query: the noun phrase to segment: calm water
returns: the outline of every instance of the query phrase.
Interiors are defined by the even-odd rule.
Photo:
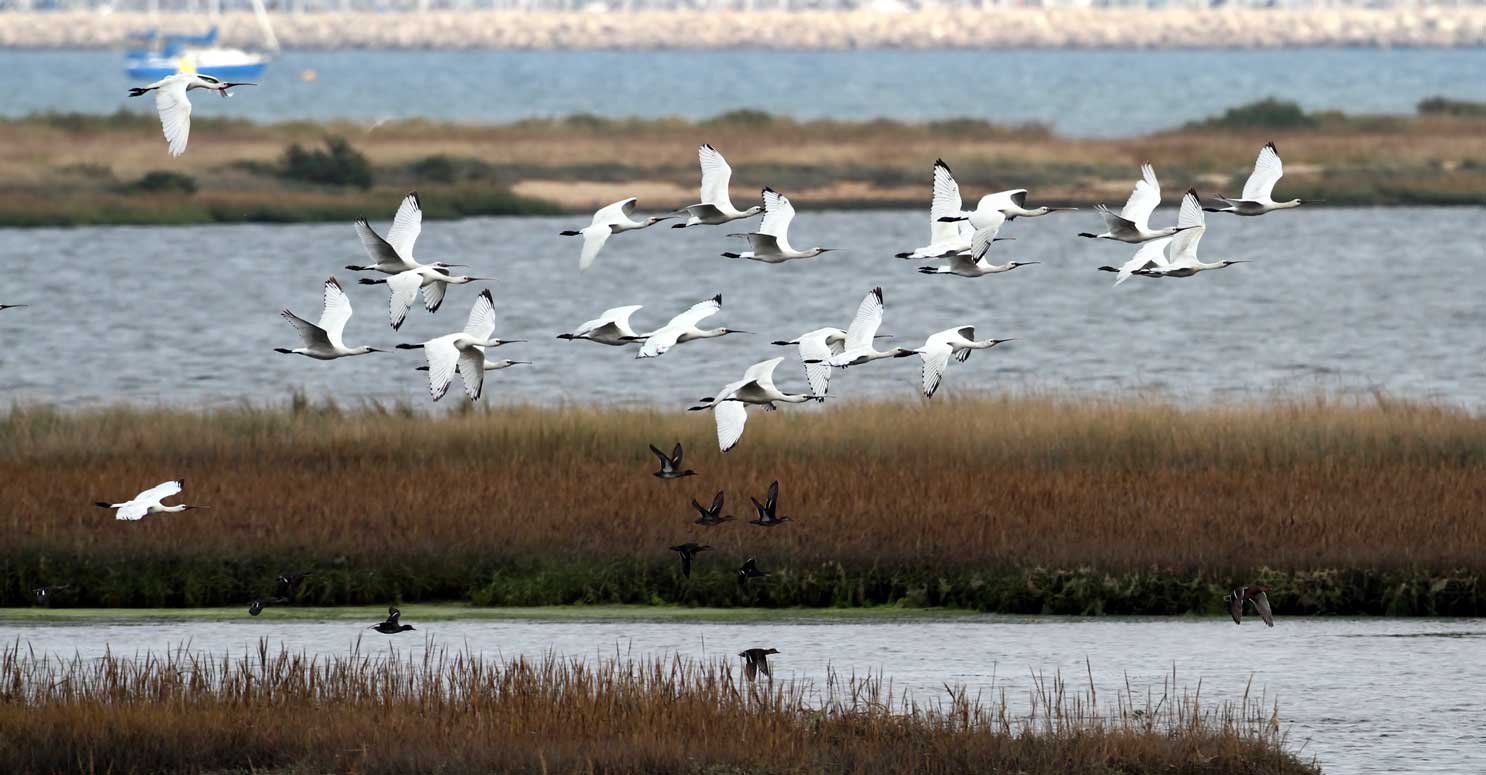
[[[246,89],[229,104],[211,104],[203,114],[269,119],[354,119],[368,121],[413,117],[489,121],[572,114],[706,117],[737,108],[753,108],[804,118],[876,118],[921,119],[972,116],[1004,122],[1042,121],[1075,135],[1126,135],[1170,127],[1270,95],[1292,99],[1311,109],[1343,109],[1354,112],[1412,112],[1420,98],[1437,95],[1486,100],[1486,80],[1466,75],[1486,72],[1486,50],[1391,50],[1303,49],[1272,51],[1187,50],[1175,51],[869,51],[835,52],[716,51],[619,52],[615,51],[297,51],[285,53],[269,70],[262,89]],[[20,115],[44,109],[98,113],[139,102],[126,99],[121,53],[104,51],[0,51],[0,92],[0,115]],[[1123,99],[1130,92],[1152,96],[1131,105]],[[316,81],[299,79],[306,69],[318,72]]]
[[[1277,704],[1293,747],[1335,773],[1479,773],[1486,769],[1486,739],[1479,730],[1486,706],[1479,688],[1486,679],[1486,624],[1479,620],[1281,619],[1273,630],[1252,623],[1239,628],[1224,620],[1085,619],[983,616],[867,623],[803,619],[732,623],[689,623],[629,621],[414,621],[420,630],[392,639],[365,631],[355,622],[273,621],[271,611],[260,620],[224,622],[89,622],[64,625],[6,622],[6,635],[43,653],[97,657],[107,648],[122,656],[184,646],[198,652],[243,654],[264,637],[275,647],[331,656],[346,654],[360,636],[364,652],[393,646],[402,654],[419,655],[430,644],[492,656],[538,658],[551,650],[568,656],[665,655],[724,658],[752,645],[778,647],[777,675],[822,684],[828,668],[843,674],[879,673],[921,701],[942,700],[945,682],[991,693],[1005,690],[1014,709],[1025,709],[1034,673],[1061,673],[1075,691],[1087,689],[1086,657],[1102,700],[1111,709],[1126,680],[1140,694],[1176,673],[1178,686],[1200,689],[1204,703],[1240,699],[1252,678],[1252,696]]]
[[[653,229],[614,237],[589,273],[576,272],[577,242],[557,235],[574,217],[477,219],[426,224],[418,256],[467,263],[495,278],[499,337],[532,340],[502,348],[499,355],[537,363],[491,374],[485,401],[657,403],[673,407],[714,391],[753,362],[786,354],[776,379],[785,389],[807,389],[794,352],[768,344],[823,325],[846,326],[864,292],[881,284],[888,304],[883,329],[904,346],[918,346],[929,333],[962,324],[977,324],[979,335],[1019,340],[952,366],[941,392],[951,395],[987,390],[1050,391],[1087,395],[1161,393],[1181,401],[1208,402],[1292,393],[1380,391],[1486,407],[1486,244],[1478,238],[1483,209],[1314,209],[1246,219],[1212,216],[1202,254],[1255,261],[1183,280],[1133,280],[1115,290],[1096,266],[1128,259],[1132,246],[1076,239],[1072,233],[1097,224],[1089,211],[1014,222],[1000,255],[1047,262],[986,279],[922,276],[891,252],[923,243],[927,229],[923,212],[802,212],[792,230],[795,243],[844,246],[848,251],[778,266],[722,259],[717,252],[734,246],[721,229]],[[333,272],[346,284],[356,312],[347,329],[347,343],[387,347],[461,330],[477,290],[455,286],[437,316],[415,307],[399,335],[387,326],[385,287],[358,286],[342,265],[364,260],[350,224],[0,230],[0,301],[35,305],[0,314],[0,397],[81,405],[119,401],[196,405],[283,400],[294,390],[341,399],[428,402],[421,353],[400,351],[325,362],[276,354],[272,348],[299,346],[295,332],[276,313],[286,306],[313,320],[320,312],[320,284]],[[680,345],[662,358],[636,362],[626,350],[553,338],[610,306],[645,304],[633,320],[642,330],[721,290],[726,305],[711,323],[759,333]],[[839,372],[831,391],[845,400],[867,396],[915,397],[919,378],[917,359],[901,359]]]

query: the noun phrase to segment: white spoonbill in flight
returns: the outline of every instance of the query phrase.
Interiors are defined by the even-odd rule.
[[[697,303],[684,312],[673,317],[668,323],[644,336],[644,342],[635,357],[640,359],[658,357],[664,354],[677,344],[700,339],[716,338],[730,334],[741,334],[752,333],[727,328],[699,329],[696,324],[720,311],[722,303],[722,293]]]
[[[849,326],[843,350],[826,361],[830,366],[843,368],[881,359],[905,357],[915,354],[915,350],[896,348],[885,351],[876,351],[873,344],[884,315],[884,303],[881,286],[870,291],[863,299],[853,320]]]
[[[185,152],[189,136],[192,107],[187,95],[188,91],[195,89],[215,90],[222,98],[231,96],[229,89],[238,86],[253,86],[257,84],[224,82],[213,77],[197,73],[179,73],[167,77],[145,87],[129,88],[129,97],[138,97],[155,90],[155,102],[171,157],[178,157]]]
[[[358,219],[354,225],[364,249],[373,263],[365,265],[346,265],[346,269],[354,271],[375,271],[387,274],[396,274],[425,266],[413,258],[414,245],[421,232],[422,214],[418,193],[414,191],[406,195],[400,205],[385,239],[378,235],[365,218]],[[428,266],[440,268],[461,267],[465,265],[440,262],[431,262]]]
[[[456,371],[463,379],[467,396],[473,401],[480,397],[486,368],[484,347],[496,347],[516,341],[492,338],[495,326],[495,315],[491,293],[487,288],[480,294],[472,308],[464,330],[432,339],[420,344],[398,344],[397,349],[423,349],[428,365],[431,396],[435,402],[445,395]]]
[[[611,235],[623,232],[644,229],[676,216],[671,215],[650,217],[638,222],[632,218],[637,206],[637,198],[632,197],[603,207],[594,214],[590,225],[579,230],[565,230],[559,233],[563,236],[582,236],[583,242],[579,264],[580,271],[588,270]]]
[[[975,340],[975,328],[971,326],[961,326],[936,333],[928,337],[923,347],[916,350],[922,360],[922,391],[925,397],[931,398],[940,386],[945,371],[949,365],[951,356],[960,362],[965,362],[975,350],[989,349],[1013,339],[997,339]]]
[[[967,277],[976,277],[1007,272],[1022,266],[1042,263],[1035,261],[1010,261],[1002,265],[993,264],[989,260],[989,254],[992,243],[996,240],[997,226],[974,232],[969,253],[959,253],[949,256],[949,263],[945,265],[920,267],[918,271],[925,274],[950,274]]]
[[[937,159],[933,167],[933,188],[930,212],[930,244],[911,251],[895,254],[898,258],[919,260],[945,257],[968,251],[975,228],[965,220],[961,220],[963,206],[959,187],[949,167],[942,159]]]
[[[676,211],[676,215],[687,214],[687,222],[672,225],[672,229],[701,225],[717,225],[751,217],[760,213],[764,208],[759,204],[740,211],[731,202],[729,192],[732,169],[722,154],[709,144],[703,144],[697,149],[702,173],[700,191],[700,203],[691,205]]]
[[[1107,225],[1107,231],[1099,234],[1081,232],[1078,236],[1087,238],[1115,240],[1135,244],[1176,234],[1182,230],[1181,226],[1153,229],[1149,225],[1149,219],[1161,200],[1160,186],[1150,162],[1141,166],[1142,178],[1136,185],[1120,214],[1115,214],[1102,203],[1095,208],[1103,217]]]
[[[735,446],[741,438],[747,419],[746,404],[762,405],[768,410],[774,409],[776,403],[801,403],[822,398],[808,394],[789,394],[777,389],[772,378],[775,368],[785,359],[781,356],[755,364],[747,369],[741,379],[728,384],[715,397],[703,397],[699,405],[689,407],[690,411],[713,410],[715,419],[719,444],[721,452],[727,452]]]
[[[1222,260],[1214,262],[1202,262],[1197,255],[1197,247],[1205,231],[1205,218],[1197,192],[1190,188],[1183,198],[1177,223],[1184,231],[1171,238],[1169,264],[1151,269],[1156,276],[1181,278],[1190,277],[1204,271],[1225,268],[1237,263],[1246,263],[1247,260]]]
[[[390,292],[389,309],[389,322],[394,330],[399,330],[416,298],[421,287],[425,307],[430,314],[437,312],[443,301],[447,286],[482,281],[489,281],[495,278],[450,274],[446,269],[425,265],[412,270],[401,272],[384,279],[362,278],[359,283],[366,285],[387,284]]]
[[[990,199],[989,205],[999,209],[1008,220],[1013,220],[1018,217],[1030,218],[1042,216],[1054,212],[1075,211],[1079,208],[1072,207],[1059,207],[1041,206],[1033,208],[1026,207],[1026,201],[1029,191],[1025,189],[1012,189],[988,195],[983,200]]]
[[[728,235],[748,239],[752,250],[744,252],[725,252],[720,255],[729,258],[740,258],[775,264],[793,260],[810,258],[838,249],[818,247],[795,250],[788,241],[788,229],[795,215],[795,211],[789,199],[770,188],[765,188],[762,193],[764,215],[757,232]]]
[[[828,361],[843,350],[847,337],[847,332],[837,328],[823,327],[806,333],[790,340],[776,340],[771,343],[778,346],[797,346],[800,358],[804,366],[808,383],[814,396],[819,398],[827,395],[832,368]]]
[[[630,305],[605,310],[598,318],[587,321],[570,333],[559,334],[556,338],[570,341],[575,340],[585,340],[611,346],[623,346],[644,341],[646,337],[637,333],[630,324],[630,318],[637,311],[643,308],[643,305]]]
[[[1160,277],[1159,271],[1170,264],[1165,254],[1166,249],[1174,237],[1165,237],[1142,243],[1134,256],[1119,267],[1104,266],[1099,267],[1099,271],[1116,272],[1117,276],[1114,286],[1122,284],[1132,276],[1137,275],[1147,277]]]
[[[297,354],[320,360],[329,360],[381,351],[367,346],[347,347],[342,340],[344,328],[352,315],[351,303],[336,278],[332,276],[324,283],[323,308],[318,324],[311,323],[286,309],[281,310],[281,316],[295,327],[304,343],[302,347],[293,349],[275,348],[276,353]]]
[[[115,519],[123,521],[136,521],[146,516],[161,513],[177,513],[189,510],[206,508],[205,506],[181,504],[167,506],[163,504],[163,500],[179,494],[183,491],[184,479],[165,482],[138,494],[131,500],[119,503],[97,502],[96,506],[106,509],[116,510]]]
[[[1298,207],[1309,202],[1298,198],[1285,201],[1275,201],[1272,197],[1274,187],[1283,175],[1283,165],[1275,143],[1269,142],[1260,151],[1253,170],[1245,183],[1241,198],[1232,199],[1219,195],[1215,197],[1227,206],[1220,208],[1203,208],[1209,212],[1227,212],[1243,216],[1259,216],[1273,211]],[[1317,200],[1308,200],[1312,203]]]

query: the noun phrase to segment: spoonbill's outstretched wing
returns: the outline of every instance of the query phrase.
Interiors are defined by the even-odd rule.
[[[424,282],[420,280],[425,309],[431,313],[437,312],[441,306],[445,297],[448,285],[440,281]],[[434,269],[433,271],[441,275],[447,276],[448,272],[441,269]]]
[[[608,225],[629,220],[637,206],[637,198],[632,197],[608,205],[598,210],[593,217],[592,225]]]
[[[365,218],[360,218],[355,221],[354,225],[364,250],[374,265],[382,265],[401,266],[406,270],[415,269],[414,265],[386,240],[376,233]]]
[[[699,149],[699,158],[702,174],[700,192],[700,202],[726,210],[734,209],[730,200],[729,189],[732,173],[732,169],[721,153],[709,144],[703,144]]]
[[[454,344],[454,334],[426,342],[423,347],[429,369],[429,377],[430,393],[434,401],[440,400],[446,393],[460,361],[460,351]],[[483,373],[483,359],[479,370]]]
[[[482,393],[486,360],[484,352],[477,346],[473,346],[459,353],[457,369],[463,380],[467,397],[472,401],[478,400]]]
[[[170,497],[179,494],[183,491],[183,480],[173,480],[161,483],[150,489],[140,493],[132,501],[147,505]]]
[[[876,287],[869,292],[860,303],[858,310],[849,327],[844,350],[849,352],[871,348],[873,341],[882,322],[884,311],[884,301],[881,287]]]
[[[1271,200],[1274,187],[1283,174],[1283,164],[1274,142],[1269,142],[1262,148],[1257,158],[1254,169],[1244,185],[1242,198],[1246,200]]]
[[[833,345],[829,343],[830,329],[822,329],[806,335],[799,340],[798,348],[803,361],[807,378],[813,395],[819,397],[827,395],[832,368],[827,361],[841,352],[841,346],[839,342]]]
[[[485,289],[481,293],[471,309],[464,332],[474,338],[483,341],[490,340],[495,328],[495,314],[493,306],[493,299],[489,289]]]
[[[192,107],[187,94],[188,79],[172,76],[156,83],[155,103],[162,125],[163,132],[168,144],[170,154],[177,158],[185,152],[189,138]]]
[[[421,232],[422,213],[417,191],[409,193],[402,201],[394,218],[393,224],[387,234],[386,241],[405,262],[412,259],[415,242]]]
[[[747,410],[743,403],[735,401],[722,401],[713,409],[720,451],[727,452],[734,448],[741,439],[747,420]]]
[[[789,226],[795,214],[794,209],[788,198],[770,188],[764,188],[762,194],[764,214],[758,229],[758,233],[773,236],[780,240],[786,239]]]
[[[987,259],[990,250],[999,232],[1000,223],[975,231],[971,239],[970,258],[977,262]]]
[[[323,307],[318,326],[324,333],[331,345],[340,348],[343,344],[343,331],[352,314],[352,309],[349,299],[338,282],[334,277],[329,277],[324,286]],[[312,346],[307,337],[306,346]],[[301,328],[301,335],[304,336],[304,332]]]
[[[1137,271],[1154,267],[1164,266],[1168,264],[1164,251],[1173,238],[1168,236],[1143,243],[1132,258],[1120,266],[1114,286],[1118,286],[1127,280]]]
[[[1196,191],[1190,188],[1182,200],[1177,225],[1185,229],[1170,238],[1171,244],[1170,260],[1172,264],[1197,262],[1197,247],[1205,232],[1205,216]]]
[[[942,159],[937,159],[933,169],[933,194],[930,213],[931,222],[930,245],[953,241],[959,236],[963,222],[944,222],[939,219],[946,217],[963,217],[963,204],[959,187],[949,167]]]
[[[1161,197],[1159,184],[1151,164],[1146,163],[1141,166],[1142,178],[1136,185],[1132,193],[1121,211],[1122,216],[1144,230],[1148,229],[1149,219],[1155,208],[1159,205]]]
[[[390,296],[389,312],[391,325],[394,330],[398,330],[403,323],[410,308],[416,300],[419,288],[422,283],[422,278],[416,271],[405,271],[389,278],[386,282],[389,288]]]
[[[587,270],[593,263],[612,233],[611,227],[607,224],[596,224],[579,230],[583,240],[579,266],[581,272]]]

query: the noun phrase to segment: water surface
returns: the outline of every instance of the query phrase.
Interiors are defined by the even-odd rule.
[[[270,67],[259,89],[244,89],[232,102],[203,106],[200,113],[266,120],[344,118],[365,121],[405,118],[493,121],[587,113],[609,116],[684,116],[698,119],[742,107],[802,118],[923,120],[967,116],[1011,123],[1037,121],[1079,136],[1124,136],[1178,126],[1269,95],[1294,100],[1309,109],[1409,113],[1422,98],[1438,95],[1486,100],[1486,80],[1466,75],[1486,72],[1486,49],[1328,49],[1242,50],[734,51],[291,51]],[[107,114],[122,106],[145,109],[127,98],[121,53],[104,51],[0,51],[0,72],[25,75],[0,79],[0,116],[49,110]],[[300,80],[306,70],[318,74],[313,81]],[[1148,95],[1132,102],[1128,94]]]
[[[921,275],[891,253],[926,241],[925,212],[802,212],[791,230],[794,243],[845,247],[817,259],[775,266],[720,258],[719,251],[738,248],[723,228],[655,229],[616,236],[587,274],[576,271],[578,243],[556,232],[582,223],[576,218],[487,218],[426,224],[417,249],[421,259],[468,263],[491,277],[501,338],[532,340],[499,349],[497,355],[536,363],[490,374],[484,400],[492,402],[610,402],[678,407],[720,388],[753,362],[787,354],[775,380],[786,390],[807,390],[795,352],[768,344],[824,325],[845,327],[868,289],[883,286],[892,344],[917,348],[931,332],[971,323],[980,336],[1018,339],[950,369],[940,395],[1040,391],[1126,398],[1160,394],[1189,404],[1269,398],[1278,393],[1388,394],[1479,407],[1486,405],[1486,246],[1477,233],[1486,213],[1481,208],[1301,209],[1250,220],[1214,215],[1200,249],[1207,258],[1252,258],[1252,262],[1178,281],[1135,278],[1118,288],[1096,266],[1126,261],[1133,246],[1076,239],[1072,233],[1098,225],[1090,211],[1013,222],[1002,232],[1017,239],[997,246],[1002,257],[1046,262],[982,279]],[[321,283],[333,272],[348,289],[355,310],[346,341],[385,348],[461,330],[478,289],[454,286],[436,316],[416,306],[399,334],[388,327],[386,286],[358,286],[343,264],[365,261],[350,224],[0,230],[0,301],[34,306],[0,313],[0,395],[7,401],[49,401],[75,406],[125,401],[186,406],[282,401],[294,390],[343,401],[429,402],[420,352],[401,351],[323,362],[272,352],[300,342],[278,313],[285,306],[313,320],[320,312]],[[633,322],[644,331],[719,291],[725,308],[708,323],[757,333],[680,345],[662,358],[636,361],[629,350],[554,339],[608,307],[643,303]],[[831,389],[842,401],[868,397],[915,398],[919,382],[919,361],[910,357],[838,372]],[[462,401],[456,389],[443,403]]]

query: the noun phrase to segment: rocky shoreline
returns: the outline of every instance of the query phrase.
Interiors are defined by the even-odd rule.
[[[1121,48],[1476,47],[1486,45],[1486,8],[1365,9],[1162,9],[997,8],[982,10],[931,9],[912,13],[862,10],[849,12],[644,11],[619,13],[490,11],[407,13],[325,13],[276,15],[272,23],[284,47],[316,49],[367,48],[568,49],[764,49]],[[204,14],[165,14],[152,21],[143,13],[13,12],[0,14],[0,48],[115,48],[125,46],[127,32],[154,25],[180,32],[202,31],[213,22]],[[232,12],[218,19],[226,45],[257,45],[261,38],[252,15]]]

